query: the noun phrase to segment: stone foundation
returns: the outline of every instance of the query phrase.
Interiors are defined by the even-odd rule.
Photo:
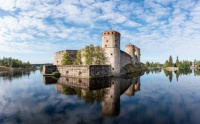
[[[111,73],[110,65],[45,65],[47,66],[43,66],[43,75],[47,75],[52,74],[52,73],[57,71],[58,72],[62,75],[61,76],[71,77],[86,78],[90,78],[103,77],[107,77],[112,76]]]

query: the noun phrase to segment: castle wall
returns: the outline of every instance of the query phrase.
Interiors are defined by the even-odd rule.
[[[52,74],[52,72],[58,71],[61,75],[62,76],[73,77],[84,78],[95,77],[99,77],[106,76],[106,77],[111,75],[110,66],[108,65],[45,65],[47,66],[43,66],[43,72],[44,76],[46,74]]]
[[[89,74],[89,66],[83,65],[57,65],[57,69],[59,73],[63,76],[74,77],[80,77],[85,78],[83,77],[87,77],[91,76]]]
[[[76,58],[77,50],[62,50],[64,51],[59,51],[55,53],[54,58],[53,65],[63,65],[61,63],[63,56],[66,52],[68,52],[71,60],[74,61]]]
[[[128,54],[123,51],[120,51],[120,55],[121,59],[120,68],[122,68],[126,65],[132,63],[132,57]]]
[[[140,62],[140,54],[141,56],[140,52],[140,48],[136,47],[135,48],[135,54],[137,62]]]
[[[137,47],[133,46],[135,45],[129,44],[125,46],[125,52],[131,56],[132,57],[132,61],[134,65],[137,61],[138,61],[136,56],[135,53],[135,48]]]

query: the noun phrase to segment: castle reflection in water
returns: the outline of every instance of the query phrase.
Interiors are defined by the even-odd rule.
[[[120,111],[120,95],[125,94],[128,96],[134,96],[135,92],[139,91],[140,89],[140,75],[138,74],[139,75],[134,75],[121,78],[98,78],[94,79],[90,78],[77,78],[61,77],[57,79],[56,78],[48,77],[44,77],[44,81],[45,85],[54,84],[55,86],[55,90],[59,93],[61,93],[67,95],[77,95],[78,98],[83,99],[86,103],[91,104],[95,102],[103,104],[102,105],[102,113],[104,116],[111,117],[119,115]]]

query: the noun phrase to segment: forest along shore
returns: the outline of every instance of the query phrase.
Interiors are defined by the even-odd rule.
[[[20,67],[16,68],[10,67],[0,66],[0,73],[12,72],[16,72],[23,71],[35,70],[35,68],[31,67],[26,67],[24,68]]]

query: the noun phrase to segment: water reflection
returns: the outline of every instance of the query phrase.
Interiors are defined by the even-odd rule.
[[[200,69],[195,69],[194,72],[195,77],[196,76],[200,76]]]
[[[183,75],[189,75],[193,73],[193,70],[188,69],[190,70],[185,70],[171,71],[163,70],[165,74],[166,77],[168,77],[170,82],[172,82],[173,78],[173,75],[177,76],[176,77],[176,81],[178,82],[180,76]],[[151,73],[152,74],[158,74],[162,72],[162,69],[151,69],[147,71],[146,72],[147,75]],[[194,71],[194,76],[200,76],[200,70],[196,69]]]
[[[149,73],[150,73],[155,74],[153,73],[158,74],[162,72],[162,69],[158,68],[156,69],[150,69],[146,71],[147,76]]]
[[[58,79],[50,77],[44,77],[44,82],[46,85],[49,84],[55,84],[55,88],[56,92],[61,93],[67,95],[77,95],[78,98],[84,100],[85,103],[90,104],[94,104],[95,102],[103,104],[102,105],[102,114],[107,117],[111,117],[119,115],[120,111],[120,96],[124,93],[128,96],[133,96],[136,92],[140,90],[140,77],[139,75],[137,76],[131,76],[120,78],[105,78],[91,79],[77,78],[61,77]]]
[[[10,71],[10,72],[6,72],[0,73],[0,80],[6,81],[7,80],[12,81],[14,79],[18,79],[23,77],[24,76],[28,76],[29,77],[31,72],[33,71],[14,71],[16,72]]]
[[[30,77],[23,76],[19,79],[13,78],[12,83],[8,83],[9,80],[0,83],[0,124],[34,124],[38,119],[38,123],[47,124],[52,124],[56,123],[63,124],[67,123],[72,124],[82,123],[101,124],[122,124],[137,123],[160,124],[198,124],[200,120],[199,116],[200,112],[200,96],[199,92],[200,88],[199,77],[195,76],[192,74],[179,78],[179,83],[169,83],[168,76],[167,79],[163,71],[159,74],[153,74],[145,75],[140,78],[128,76],[121,79],[107,79],[89,80],[90,84],[84,85],[87,80],[67,79],[70,81],[75,81],[76,83],[68,85],[65,80],[67,80],[66,78],[62,78],[62,80],[49,78],[43,78],[41,72],[37,71],[34,73],[30,73]],[[176,82],[175,74],[173,71],[172,73],[174,77],[172,82]],[[104,81],[108,81],[105,83],[100,83]],[[61,95],[66,94],[68,95]]]

